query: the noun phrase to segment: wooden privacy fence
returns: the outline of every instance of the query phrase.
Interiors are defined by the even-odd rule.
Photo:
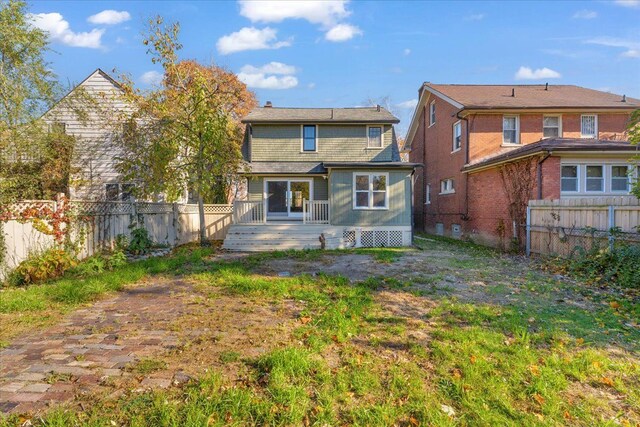
[[[102,250],[112,248],[119,234],[130,238],[132,228],[141,227],[146,229],[154,243],[170,246],[170,247],[198,241],[200,223],[197,205],[170,203],[158,203],[100,202],[71,200],[72,208],[76,214],[80,215],[86,220],[81,223],[83,232],[75,237],[82,236],[82,247],[79,257],[84,258]],[[42,251],[53,244],[53,237],[37,230],[31,221],[21,222],[13,220],[3,222],[2,230],[5,236],[5,266],[0,266],[0,279],[2,279],[2,270],[8,271],[16,266],[32,252]],[[232,222],[232,205],[205,205],[205,215],[206,235],[209,240],[223,240]],[[56,201],[27,201],[11,206],[15,212],[30,206],[47,206],[56,210]]]
[[[619,197],[585,198],[550,200],[531,200],[528,205],[526,230],[527,234],[526,248],[527,254],[555,255],[567,257],[580,250],[588,250],[594,247],[613,247],[616,243],[625,242],[636,244],[640,244],[640,200],[632,196]]]

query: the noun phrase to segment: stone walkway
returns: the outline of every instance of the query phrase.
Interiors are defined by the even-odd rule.
[[[129,289],[112,298],[98,302],[86,308],[75,311],[66,317],[62,323],[48,329],[17,340],[0,352],[0,411],[22,413],[33,412],[53,404],[68,400],[79,394],[94,392],[113,378],[131,375],[125,368],[133,362],[176,347],[179,342],[179,335],[171,330],[171,323],[194,309],[192,286],[181,282],[154,283]],[[169,378],[144,378],[141,382],[142,386],[168,387],[173,380]]]

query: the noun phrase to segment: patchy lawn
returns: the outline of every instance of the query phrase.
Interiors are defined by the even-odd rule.
[[[148,283],[176,281],[189,288],[175,296],[175,304],[164,303],[155,310],[177,313],[156,320],[148,329],[167,332],[176,343],[166,348],[142,349],[112,377],[62,403],[31,419],[33,425],[61,426],[162,425],[189,426],[232,425],[634,425],[640,422],[640,335],[637,300],[620,289],[591,288],[567,278],[546,274],[523,259],[500,255],[486,248],[430,237],[418,240],[418,249],[286,252],[253,255],[213,254],[207,251],[183,251],[175,256],[125,267],[130,273],[110,272],[124,280],[93,278],[95,292],[81,291],[82,298],[58,298],[71,292],[63,281],[19,291],[4,291],[11,298],[0,303],[1,321],[28,312],[27,321],[4,324],[2,332],[7,343],[22,335],[26,325],[43,325],[41,317],[54,315],[48,322],[55,324],[68,312],[106,292],[140,280]],[[7,425],[21,424],[26,419],[14,413],[0,422]],[[131,329],[144,328],[133,312]],[[123,297],[123,292],[82,310]],[[18,292],[31,296],[19,305]],[[74,382],[71,377],[52,380]],[[151,285],[137,284],[132,290]]]

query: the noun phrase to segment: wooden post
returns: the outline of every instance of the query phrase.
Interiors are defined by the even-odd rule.
[[[178,203],[174,202],[172,205],[172,212],[173,214],[172,223],[174,231],[174,247],[178,245],[180,241],[179,235],[180,231],[179,222],[179,214]]]
[[[531,247],[531,207],[527,205],[526,224],[526,256],[530,257]]]
[[[608,234],[609,247],[610,251],[613,251],[614,247],[615,240],[615,236],[613,234],[613,229],[615,226],[615,206],[613,205],[609,205],[608,208],[608,218],[609,236]]]

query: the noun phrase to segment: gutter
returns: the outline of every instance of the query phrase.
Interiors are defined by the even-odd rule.
[[[544,197],[542,197],[543,192],[542,183],[542,165],[552,154],[552,150],[547,150],[545,155],[537,164],[537,179],[538,195],[537,199],[540,200]]]
[[[470,152],[470,126],[468,118],[465,116],[460,116],[460,113],[465,110],[463,108],[456,113],[456,117],[460,120],[465,121],[466,136],[465,159],[465,164],[469,164]],[[465,174],[465,204],[464,213],[461,214],[461,220],[469,220],[469,193],[468,189],[469,179],[469,174]]]

